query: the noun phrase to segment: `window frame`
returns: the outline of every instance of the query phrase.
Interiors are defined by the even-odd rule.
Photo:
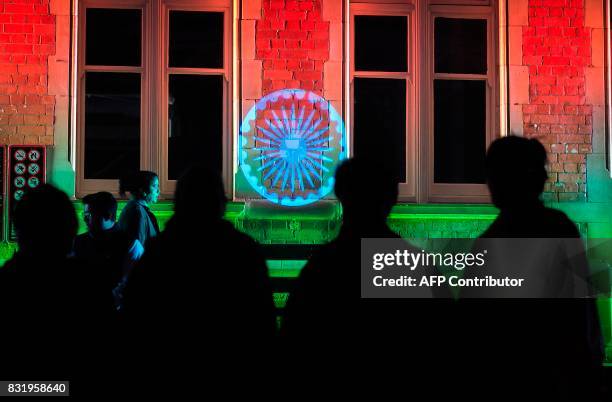
[[[428,136],[422,140],[427,144],[427,165],[426,169],[427,183],[427,200],[434,202],[490,202],[489,192],[486,184],[434,183],[434,176],[434,80],[438,79],[486,81],[486,113],[487,119],[485,144],[487,148],[492,141],[499,136],[496,129],[499,106],[498,76],[496,63],[498,52],[495,37],[495,29],[497,25],[494,6],[454,5],[430,5],[428,10],[426,35],[425,39],[428,43],[425,57],[427,65],[425,69],[426,89],[424,95],[427,112],[426,127],[422,131],[422,135]],[[435,49],[434,38],[434,24],[436,18],[487,19],[487,75],[435,73],[434,68],[434,53]]]
[[[429,202],[452,203],[462,202],[471,203],[489,203],[490,198],[486,184],[449,184],[433,182],[434,155],[433,140],[434,105],[433,92],[434,79],[453,76],[457,79],[469,76],[464,74],[434,74],[434,22],[436,17],[483,19],[487,19],[487,73],[486,77],[487,103],[486,146],[501,135],[503,131],[500,127],[500,118],[503,114],[501,110],[504,104],[499,87],[501,73],[498,69],[499,48],[498,1],[480,0],[468,0],[408,2],[399,4],[391,0],[357,0],[348,2],[348,47],[347,54],[349,58],[348,103],[350,135],[348,139],[350,154],[353,148],[354,118],[354,77],[373,78],[387,78],[406,79],[407,86],[406,113],[406,183],[399,184],[399,201],[425,203]],[[376,15],[408,16],[408,73],[355,72],[354,50],[355,46],[354,23],[356,15]],[[480,75],[473,75],[472,79],[484,80]]]
[[[349,7],[350,22],[349,27],[349,48],[349,87],[350,95],[349,104],[350,116],[354,117],[354,78],[374,78],[404,80],[406,84],[406,112],[405,137],[406,145],[405,156],[406,182],[399,184],[399,196],[402,201],[416,201],[417,171],[418,156],[417,131],[418,125],[416,81],[418,76],[418,68],[416,64],[415,49],[417,45],[417,38],[415,30],[415,19],[416,7],[411,4],[392,4],[358,3],[350,2]],[[398,16],[407,18],[407,72],[358,71],[355,68],[355,17],[360,15],[373,16]],[[351,134],[348,139],[349,147],[349,153],[352,154],[354,136]],[[354,118],[350,118],[350,133],[354,133]]]
[[[76,192],[77,196],[99,191],[109,191],[117,195],[119,185],[118,180],[86,179],[84,174],[85,168],[84,160],[85,150],[85,77],[87,72],[139,73],[141,77],[140,84],[141,94],[140,117],[140,169],[149,165],[148,153],[144,152],[147,144],[144,133],[149,132],[150,128],[149,110],[145,106],[144,100],[149,96],[147,83],[149,80],[146,60],[148,59],[148,48],[144,46],[147,39],[150,5],[146,0],[85,0],[79,3],[78,13],[80,17],[78,25],[77,68],[76,90],[77,94],[76,145],[77,149],[76,168]],[[131,9],[141,9],[141,66],[89,66],[85,64],[86,46],[86,12],[88,8]]]
[[[222,145],[222,174],[227,194],[231,196],[233,185],[233,145],[232,141],[233,117],[233,44],[234,27],[233,0],[85,0],[80,2],[78,12],[80,17],[77,26],[78,43],[75,57],[77,69],[76,86],[76,195],[79,197],[92,192],[105,191],[118,195],[118,180],[84,179],[85,123],[85,73],[89,71],[114,72],[134,72],[138,70],[141,74],[141,121],[140,144],[140,169],[154,171],[160,176],[160,199],[172,199],[177,181],[168,179],[168,87],[170,74],[208,75],[223,76]],[[86,8],[142,9],[142,30],[141,49],[142,59],[140,67],[125,67],[85,66],[86,38]],[[223,12],[223,67],[218,69],[172,67],[168,67],[169,49],[169,14],[171,10],[217,12]]]
[[[161,78],[161,83],[158,87],[161,91],[161,96],[155,98],[161,103],[158,107],[161,123],[160,133],[157,137],[158,145],[160,188],[162,194],[173,195],[176,185],[176,180],[169,180],[168,175],[169,170],[168,161],[168,100],[169,78],[171,74],[198,75],[211,75],[223,77],[222,144],[222,173],[227,194],[231,193],[232,183],[232,159],[231,128],[232,116],[231,112],[232,102],[231,96],[232,74],[232,23],[231,3],[221,1],[195,2],[179,0],[167,0],[162,3],[161,12],[163,32],[163,45],[156,49],[163,49],[163,53],[160,57],[160,70],[157,75]],[[181,11],[224,12],[223,53],[223,68],[199,68],[169,67],[169,13],[174,10]],[[226,7],[221,3],[227,3]]]

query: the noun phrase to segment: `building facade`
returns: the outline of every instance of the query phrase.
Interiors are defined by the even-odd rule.
[[[611,107],[610,2],[602,0],[85,0],[4,0],[0,5],[0,140],[5,145],[38,144],[47,146],[47,180],[77,199],[99,189],[117,193],[119,175],[126,170],[143,169],[159,172],[162,197],[170,201],[179,173],[192,163],[205,161],[222,171],[231,205],[227,216],[262,243],[318,243],[332,238],[338,227],[339,213],[331,194],[322,194],[323,201],[298,208],[277,207],[258,192],[243,168],[242,139],[244,124],[263,98],[280,90],[299,89],[320,97],[328,106],[316,111],[322,115],[333,108],[344,124],[342,148],[346,155],[384,156],[400,181],[400,201],[391,218],[391,226],[407,237],[477,237],[497,213],[490,205],[483,173],[484,153],[490,141],[510,134],[540,139],[549,152],[549,179],[543,196],[548,205],[564,210],[579,226],[585,238],[609,238],[612,233],[612,187],[610,160],[612,113]],[[282,175],[274,184],[275,173],[264,170],[259,179],[283,193]],[[274,107],[269,105],[261,117],[262,124],[269,124]],[[159,208],[161,216],[170,207],[162,202]],[[609,316],[609,305],[601,304]]]

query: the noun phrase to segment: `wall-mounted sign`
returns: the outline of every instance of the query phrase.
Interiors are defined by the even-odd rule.
[[[341,117],[329,101],[312,92],[299,89],[284,89],[268,94],[257,102],[249,111],[243,121],[240,128],[239,157],[240,167],[250,186],[264,198],[274,203],[286,206],[299,206],[313,203],[330,194],[333,190],[335,166],[346,157],[345,127]]]
[[[8,205],[8,239],[12,241],[16,240],[15,234],[12,222],[12,216],[15,205],[22,198],[26,191],[36,188],[45,182],[46,174],[46,156],[45,147],[40,145],[13,145],[8,148]]]

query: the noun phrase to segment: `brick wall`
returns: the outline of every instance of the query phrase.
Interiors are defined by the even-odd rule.
[[[322,97],[332,105],[338,113],[343,114],[343,1],[335,0],[242,0],[240,24],[240,99],[241,119],[245,118],[248,111],[265,95],[280,89],[297,88],[311,91]],[[239,169],[235,176],[235,196],[240,199],[259,198]],[[272,118],[273,109],[280,116],[280,108],[290,106],[281,102],[271,105],[257,117],[260,124],[266,125],[264,118]],[[312,106],[303,101],[299,106],[307,109]],[[323,108],[316,113],[326,114]]]
[[[322,21],[322,0],[262,0],[262,18],[256,22],[256,59],[262,60],[263,74],[262,89],[264,94],[278,89],[289,88],[299,88],[313,91],[321,95],[323,94],[323,79],[324,64],[329,58],[329,21]]]
[[[593,106],[586,103],[587,87],[585,71],[591,64],[592,57],[591,38],[592,29],[585,26],[585,7],[584,0],[528,0],[529,25],[523,27],[523,64],[529,67],[529,103],[523,105],[523,131],[525,136],[537,137],[549,150],[549,171],[550,179],[545,188],[547,199],[557,201],[567,201],[584,200],[586,196],[586,154],[592,152],[593,114]]]
[[[49,0],[4,0],[0,6],[0,144],[15,144],[22,143],[51,145],[53,141],[53,129],[55,97],[48,95],[48,56],[55,54],[55,17],[50,15]]]

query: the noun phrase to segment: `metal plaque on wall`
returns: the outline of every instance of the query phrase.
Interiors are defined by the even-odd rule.
[[[46,176],[46,151],[45,146],[39,145],[11,145],[8,149],[8,164],[7,168],[8,188],[7,198],[8,220],[7,237],[9,241],[15,241],[16,237],[12,221],[12,216],[15,206],[27,191],[36,188],[45,182]]]

